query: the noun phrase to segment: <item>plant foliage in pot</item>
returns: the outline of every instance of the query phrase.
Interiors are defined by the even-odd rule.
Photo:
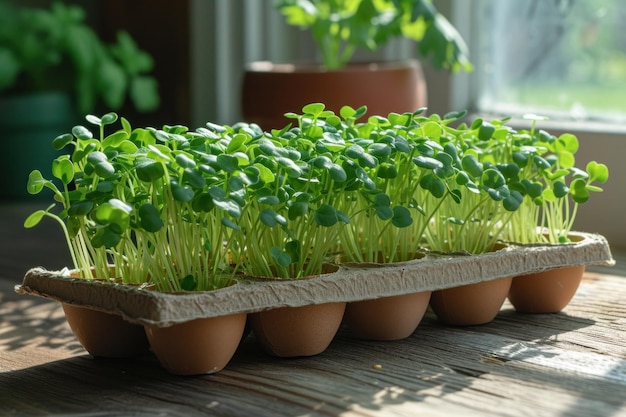
[[[430,129],[443,151],[432,163],[439,162],[435,172],[439,174],[429,183],[430,193],[424,193],[422,200],[427,204],[436,194],[444,194],[448,197],[441,200],[437,212],[429,221],[424,234],[426,245],[429,250],[441,253],[456,253],[461,256],[470,256],[496,250],[504,227],[521,204],[521,193],[510,188],[508,179],[514,169],[489,158],[489,153],[481,149],[496,146],[498,137],[488,123],[484,123],[482,119],[475,119],[469,127],[463,123],[456,128],[444,123]],[[506,298],[511,281],[509,277],[434,291],[429,304],[442,322],[455,325],[472,325],[488,323],[495,318]]]
[[[240,229],[237,235],[241,238],[237,247],[245,249],[245,253],[238,254],[244,273],[250,276],[280,279],[308,279],[336,269],[327,265],[330,250],[335,247],[339,232],[348,221],[346,214],[337,209],[336,203],[347,190],[347,177],[336,154],[325,152],[323,142],[317,142],[328,130],[324,119],[333,113],[324,110],[324,104],[315,103],[304,106],[303,115],[296,115],[298,126],[290,129],[273,130],[260,137],[253,143],[243,143],[235,152],[247,149],[250,155],[250,164],[258,169],[261,179],[258,185],[251,187],[239,224]],[[268,353],[282,357],[309,356],[321,353],[328,347],[340,327],[346,302],[333,302],[314,305],[278,308],[251,314],[250,321],[254,334]]]
[[[110,280],[126,284],[151,284],[156,291],[180,292],[218,290],[232,284],[235,273],[230,261],[230,244],[235,227],[232,219],[240,214],[236,201],[224,189],[231,177],[231,158],[225,155],[233,131],[203,128],[191,133],[185,126],[165,126],[161,129],[149,128],[132,128],[127,119],[121,119],[121,128],[105,133],[118,118],[114,112],[100,117],[88,116],[87,120],[98,127],[96,136],[84,126],[75,126],[71,133],[60,135],[53,142],[55,149],[71,148],[70,152],[53,160],[51,170],[61,187],[35,169],[29,176],[28,191],[35,195],[48,187],[53,193],[54,204],[43,210],[37,210],[26,219],[25,227],[33,227],[46,217],[56,220],[63,230],[74,265],[74,274],[86,279]],[[172,372],[181,374],[214,372],[222,368],[233,354],[242,336],[247,314],[237,314],[227,325],[217,324],[219,329],[230,329],[231,340],[227,342],[218,336],[200,339],[203,348],[196,353],[206,352],[198,364],[190,363],[191,357],[186,346],[179,343],[184,336],[170,337],[183,328],[197,329],[215,322],[222,322],[226,318],[204,319],[163,328],[148,325],[145,329],[153,349],[165,367]],[[220,355],[217,361],[206,353],[225,346],[229,352]],[[164,340],[174,342],[173,346],[163,344]],[[173,360],[161,356],[174,354]]]
[[[593,161],[587,163],[584,170],[576,166],[576,154],[579,148],[578,138],[570,133],[565,133],[557,137],[544,130],[538,129],[536,123],[547,118],[535,115],[526,115],[527,119],[531,120],[531,128],[512,135],[507,145],[512,151],[511,155],[521,167],[518,188],[524,195],[523,203],[506,230],[505,239],[525,244],[539,244],[564,245],[576,243],[578,237],[570,234],[575,220],[579,205],[587,202],[593,192],[601,192],[602,188],[597,185],[608,181],[609,173],[606,165]],[[508,297],[517,311],[528,313],[552,313],[561,311],[573,298],[581,282],[585,269],[584,265],[573,265],[534,273],[514,278]]]
[[[80,122],[79,114],[86,114],[100,108],[119,109],[128,99],[138,111],[152,111],[160,104],[156,81],[150,74],[154,64],[151,56],[138,48],[133,39],[125,32],[119,32],[115,44],[104,43],[85,21],[85,11],[79,6],[55,2],[48,8],[17,6],[3,0],[0,4],[0,126],[10,160],[4,162],[1,169],[3,196],[12,198],[27,197],[23,185],[31,169],[42,167],[58,153],[50,148],[48,138],[62,133],[67,127]]]
[[[434,67],[452,70],[471,70],[467,48],[462,38],[446,18],[438,12],[430,0],[371,0],[349,1],[319,0],[281,0],[276,3],[277,9],[283,14],[288,24],[310,32],[323,63],[286,63],[254,62],[247,66],[244,76],[242,90],[242,109],[244,119],[261,125],[264,129],[281,128],[290,121],[282,116],[311,102],[321,102],[337,114],[344,104],[356,108],[366,104],[371,114],[385,115],[391,112],[411,112],[426,105],[426,86],[419,62],[415,60],[400,62],[356,62],[352,59],[356,50],[375,51],[395,38],[405,38],[416,42],[418,53],[424,57],[431,56]]]

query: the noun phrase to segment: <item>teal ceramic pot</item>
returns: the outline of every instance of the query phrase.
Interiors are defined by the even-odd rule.
[[[52,160],[61,153],[53,149],[51,145],[52,141],[56,136],[70,131],[79,119],[68,94],[55,92],[18,95],[0,98],[0,139],[2,146],[0,169],[0,199],[5,200],[21,200],[39,198],[47,194],[51,196],[51,191],[45,190],[36,197],[29,195],[26,189],[29,173],[35,169],[39,169],[46,178],[52,178],[50,170]]]

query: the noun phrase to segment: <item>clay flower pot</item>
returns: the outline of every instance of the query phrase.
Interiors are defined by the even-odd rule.
[[[153,351],[164,368],[171,373],[181,375],[211,374],[222,370],[230,361],[241,342],[245,327],[247,314],[242,313],[218,317],[198,319],[166,327],[145,326],[147,336]]]
[[[557,268],[521,276],[514,277],[508,296],[509,300],[518,312],[527,313],[552,313],[561,311],[571,300],[575,294],[580,284],[585,270],[585,265],[579,266]]]
[[[428,307],[432,292],[428,291],[381,298],[348,303],[344,317],[344,321],[353,336],[360,339],[371,340],[400,340],[408,337],[415,331],[422,319]]]
[[[506,298],[511,286],[512,278],[508,277],[440,290],[434,291],[429,304],[441,322],[451,325],[477,325],[489,323],[496,317]]]
[[[286,112],[299,112],[305,104],[317,102],[324,103],[328,109],[338,114],[341,107],[347,105],[357,108],[363,105],[367,106],[369,115],[386,115],[391,112],[412,112],[421,107],[426,107],[426,83],[419,62],[414,60],[398,62],[352,63],[339,70],[330,71],[318,64],[277,64],[269,62],[253,62],[245,70],[242,88],[242,113],[246,121],[259,124],[264,130],[284,127],[293,120],[283,117]]]
[[[94,357],[119,358],[136,356],[148,352],[149,346],[143,327],[126,321],[120,316],[70,304],[63,303],[62,305],[68,324],[81,345]]]
[[[250,325],[256,337],[264,349],[269,353],[278,357],[288,357],[311,356],[319,354],[326,350],[340,327],[346,306],[346,302],[338,302],[296,307],[284,307],[250,314]]]

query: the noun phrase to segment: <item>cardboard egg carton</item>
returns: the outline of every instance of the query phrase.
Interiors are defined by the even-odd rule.
[[[216,317],[236,313],[250,313],[275,308],[344,301],[349,302],[453,287],[506,277],[518,276],[555,268],[582,265],[615,265],[609,246],[604,236],[571,231],[572,243],[556,245],[530,245],[508,244],[498,251],[477,255],[458,253],[426,253],[421,259],[390,264],[338,264],[334,272],[310,278],[293,280],[255,279],[240,278],[235,285],[215,291],[179,293],[156,292],[143,287],[111,282],[70,277],[70,271],[49,271],[43,268],[33,268],[26,273],[22,284],[15,287],[17,293],[33,295],[120,315],[129,322],[163,327],[200,318]]]

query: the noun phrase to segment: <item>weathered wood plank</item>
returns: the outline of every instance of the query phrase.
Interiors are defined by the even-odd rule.
[[[626,278],[589,274],[579,293],[564,313],[545,315],[519,315],[506,305],[496,321],[488,325],[465,328],[443,327],[430,312],[416,332],[406,340],[397,342],[372,342],[353,340],[344,328],[326,352],[316,358],[278,359],[263,354],[252,336],[246,340],[227,369],[215,375],[189,378],[171,376],[161,369],[152,355],[137,360],[93,360],[83,353],[64,323],[59,307],[54,303],[34,301],[30,297],[14,298],[0,306],[3,318],[0,333],[0,415],[44,415],[52,413],[97,413],[144,415],[274,416],[278,415],[411,416],[419,414],[437,416],[461,415],[502,416],[626,416],[626,325],[626,306],[621,302],[626,291]]]

